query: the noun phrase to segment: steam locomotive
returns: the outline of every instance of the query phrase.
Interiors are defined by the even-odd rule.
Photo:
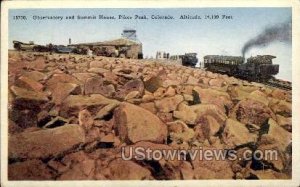
[[[248,58],[246,63],[244,64],[245,58],[238,56],[226,56],[212,55],[204,56],[204,67],[207,70],[212,72],[226,74],[230,76],[233,76],[251,81],[262,82],[266,82],[271,79],[279,72],[279,65],[273,64],[272,59],[277,57],[270,55],[260,55],[253,57]]]

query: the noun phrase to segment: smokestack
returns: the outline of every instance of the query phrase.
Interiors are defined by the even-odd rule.
[[[287,42],[285,43],[291,42],[292,34],[292,24],[290,19],[289,21],[282,23],[269,27],[265,28],[259,35],[253,38],[246,42],[242,49],[242,54],[244,58],[246,53],[246,52],[252,48],[255,47],[264,47],[276,41]]]
[[[69,45],[71,45],[71,38],[69,38]]]

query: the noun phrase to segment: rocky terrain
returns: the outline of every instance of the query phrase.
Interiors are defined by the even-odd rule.
[[[8,147],[8,180],[111,180],[122,179],[148,180],[199,179],[286,179],[291,178],[292,97],[290,92],[269,87],[256,83],[252,83],[223,75],[167,63],[161,63],[154,60],[137,60],[73,55],[45,54],[9,51],[8,79],[9,83],[8,96],[9,128]],[[121,148],[136,146],[155,149],[196,149],[200,147],[204,149],[235,149],[239,155],[246,150],[276,150],[279,154],[277,160],[240,159],[236,160],[193,160],[187,157],[181,160],[153,160],[149,159],[125,161],[121,159]]]

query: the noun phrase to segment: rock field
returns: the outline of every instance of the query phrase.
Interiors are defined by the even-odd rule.
[[[206,71],[153,60],[139,60],[60,54],[55,54],[9,51],[8,78],[8,112],[9,116],[8,127],[8,180],[119,180],[131,179],[140,180],[231,179],[290,179],[292,171],[292,100],[291,91],[286,91]],[[184,150],[205,149],[236,150],[238,156],[247,150],[277,150],[278,160],[264,159],[260,160],[253,159],[223,160],[194,160],[187,156],[180,160],[163,159],[154,161],[149,158],[141,160],[133,159],[127,162],[121,158],[121,147],[131,148],[136,146],[154,149]]]

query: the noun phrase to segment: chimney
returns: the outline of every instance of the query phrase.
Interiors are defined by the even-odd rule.
[[[71,38],[69,38],[69,45],[71,45]]]

